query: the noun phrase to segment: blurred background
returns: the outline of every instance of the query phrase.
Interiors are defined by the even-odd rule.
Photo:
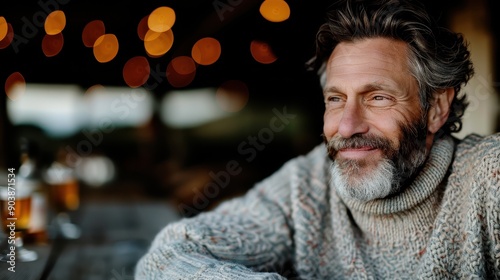
[[[32,170],[24,175],[36,177],[46,185],[69,176],[78,182],[78,205],[98,201],[161,201],[169,205],[178,216],[190,216],[212,208],[223,200],[243,194],[256,182],[271,174],[288,159],[307,152],[321,142],[323,102],[316,74],[306,71],[305,62],[313,56],[315,33],[329,4],[325,1],[310,2],[294,0],[255,0],[111,1],[40,0],[36,1],[1,1],[0,9],[0,82],[4,93],[0,99],[0,174],[6,178],[7,168],[19,169],[28,162]],[[499,11],[499,2],[491,0],[427,1],[423,3],[442,24],[465,35],[470,45],[477,73],[466,89],[470,103],[459,138],[469,133],[490,134],[500,130],[498,88],[500,84],[498,46],[500,31],[494,17]]]

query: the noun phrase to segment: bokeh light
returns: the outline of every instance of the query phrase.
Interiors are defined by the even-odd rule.
[[[165,32],[170,29],[171,29],[175,22],[176,18],[175,11],[169,7],[164,6],[155,9],[148,17],[148,25],[149,29],[158,32]]]
[[[8,47],[11,43],[13,40],[14,36],[14,32],[11,24],[9,23],[7,23],[7,33],[3,39],[1,40],[0,41],[0,49],[4,49]]]
[[[64,29],[66,25],[66,17],[64,12],[60,10],[55,10],[48,15],[45,20],[44,26],[46,34],[51,35],[55,35],[62,32]]]
[[[173,31],[170,29],[165,32],[156,32],[150,29],[146,34],[144,41],[144,47],[148,55],[152,57],[158,57],[163,55],[170,50],[173,44],[174,38]]]
[[[178,56],[171,60],[172,66],[174,71],[182,75],[187,75],[191,74],[196,71],[196,65],[194,61],[191,57],[187,56]]]
[[[102,63],[108,62],[115,58],[118,52],[119,46],[117,37],[113,34],[104,34],[98,38],[94,44],[93,50],[94,56],[96,60]]]
[[[141,56],[137,56],[128,60],[125,64],[123,68],[123,77],[125,82],[128,86],[132,88],[136,88],[141,86],[148,80],[150,73],[150,66],[148,61],[146,57]]]
[[[137,28],[137,33],[140,40],[144,41],[145,36],[149,29],[148,24],[148,20],[149,16],[144,16],[140,21]]]
[[[62,50],[64,43],[64,37],[62,33],[57,33],[59,34],[53,35],[46,34],[43,39],[42,42],[42,50],[46,57],[52,57],[57,55]]]
[[[290,16],[290,8],[287,3],[283,0],[265,0],[261,5],[259,11],[264,18],[269,21],[274,22],[281,22],[287,20]]]
[[[191,54],[193,59],[200,65],[210,65],[216,62],[219,58],[221,54],[221,46],[218,40],[214,38],[210,37],[206,37],[199,40],[193,45]]]
[[[14,101],[21,97],[24,93],[26,90],[26,84],[25,80],[23,76],[20,72],[14,72],[6,79],[5,86],[4,88],[7,96],[10,100]]]
[[[2,15],[0,18],[0,41],[4,39],[8,32],[8,25],[6,20]]]
[[[228,112],[237,112],[242,110],[246,105],[248,101],[249,97],[249,91],[247,85],[243,82],[239,80],[230,80],[225,82],[219,86],[216,92],[216,100],[218,105],[224,110]]]
[[[168,81],[173,87],[178,88],[184,87],[190,84],[194,79],[196,75],[196,67],[193,61],[188,57],[184,56],[180,56],[171,60],[167,66],[166,75]]]
[[[85,46],[89,48],[94,46],[95,41],[101,36],[105,34],[105,26],[103,21],[101,20],[94,20],[86,24],[82,32],[82,40]]]
[[[278,59],[277,58],[269,44],[265,42],[256,40],[253,40],[250,45],[250,51],[253,58],[258,62],[264,64],[269,64],[274,62]]]

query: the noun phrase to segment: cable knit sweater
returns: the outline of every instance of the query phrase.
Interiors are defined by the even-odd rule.
[[[327,157],[324,145],[320,145],[306,155],[290,160],[276,173],[258,184],[244,196],[225,202],[214,210],[167,225],[155,238],[148,253],[141,258],[136,267],[136,279],[286,279],[292,275],[285,267],[285,263],[291,263],[296,279],[500,279],[500,134],[484,137],[472,135],[460,141],[447,138],[436,141],[423,168],[414,181],[401,193],[393,197],[367,202],[360,202],[340,197],[330,183],[330,161]]]

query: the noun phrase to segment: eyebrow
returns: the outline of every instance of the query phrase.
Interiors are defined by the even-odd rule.
[[[374,91],[381,90],[392,92],[396,91],[387,85],[380,83],[371,83],[365,85],[361,88],[360,92],[363,93]],[[331,93],[333,92],[342,93],[341,89],[333,85],[329,87],[324,90],[324,93]]]

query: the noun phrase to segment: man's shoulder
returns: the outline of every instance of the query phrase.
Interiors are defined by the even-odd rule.
[[[500,133],[495,133],[487,136],[483,136],[476,134],[470,134],[460,140],[457,140],[458,143],[456,153],[456,157],[465,157],[473,159],[495,158],[499,159],[500,155]]]
[[[463,139],[459,141],[456,151],[452,171],[456,176],[459,181],[458,185],[465,190],[468,189],[470,192],[478,194],[483,193],[491,200],[500,201],[500,133],[496,133],[488,136],[481,136],[474,134],[469,135]]]

